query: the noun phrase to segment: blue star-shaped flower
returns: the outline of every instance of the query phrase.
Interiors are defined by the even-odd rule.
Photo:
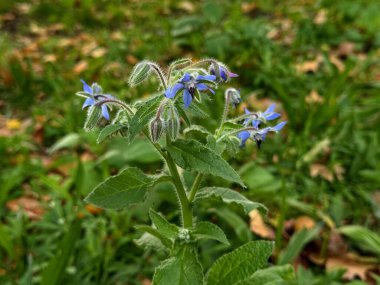
[[[183,99],[185,108],[189,107],[194,97],[196,91],[206,91],[208,90],[214,94],[216,92],[206,85],[207,81],[215,81],[216,77],[213,75],[199,75],[196,77],[188,73],[186,73],[181,80],[177,82],[174,86],[168,88],[165,92],[165,97],[170,98],[174,98],[178,92],[183,91]]]
[[[113,96],[106,94],[102,94],[102,90],[100,86],[96,83],[92,84],[91,88],[83,79],[79,80],[82,82],[83,86],[83,91],[88,94],[88,98],[85,101],[82,107],[82,109],[86,108],[87,107],[92,106],[99,102],[103,99],[107,99],[108,98],[112,100]],[[107,120],[111,119],[110,118],[108,108],[106,104],[102,104],[101,106],[102,116]]]
[[[258,118],[261,118],[266,120],[267,121],[275,120],[281,116],[279,113],[274,112],[275,106],[275,104],[271,104],[266,110],[264,113],[258,112]],[[261,123],[261,120],[252,120],[252,126],[258,129]],[[246,109],[245,108],[245,113],[248,114],[250,114],[250,112]],[[244,122],[247,122],[247,118],[246,121]]]
[[[262,120],[258,119],[246,118],[243,123],[245,127],[249,126],[250,122],[255,130],[246,130],[239,132],[237,136],[241,139],[241,146],[244,146],[246,142],[251,137],[256,143],[259,149],[261,144],[265,139],[268,132],[278,132],[284,127],[287,122],[281,122],[273,127],[267,127],[263,129],[259,129]],[[266,111],[262,113],[260,112],[257,113],[257,117],[268,121],[276,119],[281,116],[279,113],[274,112],[275,104],[273,104],[268,107]],[[247,115],[252,114],[248,109],[244,110]]]

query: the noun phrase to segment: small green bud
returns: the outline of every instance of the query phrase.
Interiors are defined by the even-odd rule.
[[[163,115],[165,120],[166,131],[171,139],[172,141],[176,140],[179,134],[180,128],[180,119],[176,108],[173,104],[169,104],[165,110]]]
[[[88,132],[94,129],[95,128],[102,117],[101,107],[93,105],[89,109],[88,107],[87,117],[84,126],[84,130]]]
[[[225,96],[227,101],[228,100],[230,101],[227,103],[231,103],[236,109],[236,107],[242,100],[239,91],[234,88],[228,88],[225,92]]]
[[[151,138],[153,142],[157,142],[161,136],[165,128],[165,126],[164,122],[161,117],[157,117],[153,119],[150,124],[150,132]]]
[[[129,78],[129,85],[133,87],[141,83],[146,80],[149,76],[152,70],[151,65],[151,63],[147,61],[142,61],[135,65],[133,70]]]

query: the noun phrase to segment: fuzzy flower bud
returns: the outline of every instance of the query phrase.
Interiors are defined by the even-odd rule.
[[[150,62],[146,61],[142,61],[135,65],[134,69],[133,69],[132,73],[129,78],[129,82],[130,86],[135,86],[141,83],[146,80],[149,76],[152,70]]]
[[[178,113],[174,105],[170,105],[167,109],[164,116],[165,120],[166,131],[169,135],[172,140],[176,140],[179,134],[180,128],[180,121]]]
[[[238,104],[242,101],[239,91],[234,88],[228,88],[225,93],[225,99],[229,101],[228,103],[230,103],[236,108]]]
[[[156,117],[151,121],[150,126],[150,132],[151,138],[153,142],[157,142],[161,136],[165,128],[165,126],[164,122],[161,117]]]

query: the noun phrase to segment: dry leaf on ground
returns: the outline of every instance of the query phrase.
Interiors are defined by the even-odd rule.
[[[259,211],[255,209],[249,213],[250,221],[250,230],[257,235],[263,238],[274,240],[275,236],[275,234],[274,230],[267,225],[265,223]]]

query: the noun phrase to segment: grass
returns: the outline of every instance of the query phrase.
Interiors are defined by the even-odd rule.
[[[128,101],[135,100],[155,91],[154,82],[131,90],[126,83],[129,72],[137,61],[147,58],[165,65],[179,57],[214,57],[229,64],[230,68],[240,76],[236,82],[249,109],[262,109],[273,101],[279,104],[288,121],[284,134],[267,141],[260,152],[251,143],[236,157],[230,159],[248,186],[245,195],[266,205],[270,211],[266,221],[276,232],[277,249],[273,257],[273,264],[287,256],[295,264],[302,265],[297,274],[299,284],[344,284],[352,271],[346,256],[348,252],[355,253],[358,265],[379,264],[379,245],[366,241],[367,234],[344,235],[338,232],[341,226],[360,225],[379,235],[380,201],[379,93],[380,9],[378,1],[257,1],[253,4],[241,1],[207,1],[203,3],[168,1],[80,1],[62,0],[55,3],[40,1],[4,1],[0,5],[0,170],[0,284],[54,284],[54,274],[59,274],[61,284],[146,284],[161,256],[141,249],[134,242],[140,235],[132,226],[148,221],[146,207],[158,208],[175,218],[177,214],[171,210],[175,201],[164,187],[152,193],[144,205],[135,207],[132,211],[104,212],[86,205],[81,199],[99,182],[127,165],[137,165],[152,173],[161,166],[161,161],[143,141],[139,140],[129,149],[124,148],[122,140],[116,139],[101,145],[96,145],[96,134],[82,132],[85,113],[81,111],[81,100],[73,94],[82,88],[79,79],[84,78],[87,82],[98,81],[106,91]],[[215,220],[226,230],[234,246],[258,236],[248,229],[248,221],[226,209],[201,214]],[[306,216],[321,229],[321,235],[311,236],[295,230],[300,216]],[[342,272],[327,270],[336,251],[334,244],[344,246],[341,263],[348,269],[344,277]],[[210,263],[225,249],[206,245],[202,259]],[[222,110],[222,95],[206,106],[216,118]],[[367,270],[362,282],[379,282],[379,271]],[[56,141],[71,133],[62,148],[49,152]],[[305,247],[289,247],[292,237],[301,244],[304,235]],[[208,128],[216,127],[211,117]]]

